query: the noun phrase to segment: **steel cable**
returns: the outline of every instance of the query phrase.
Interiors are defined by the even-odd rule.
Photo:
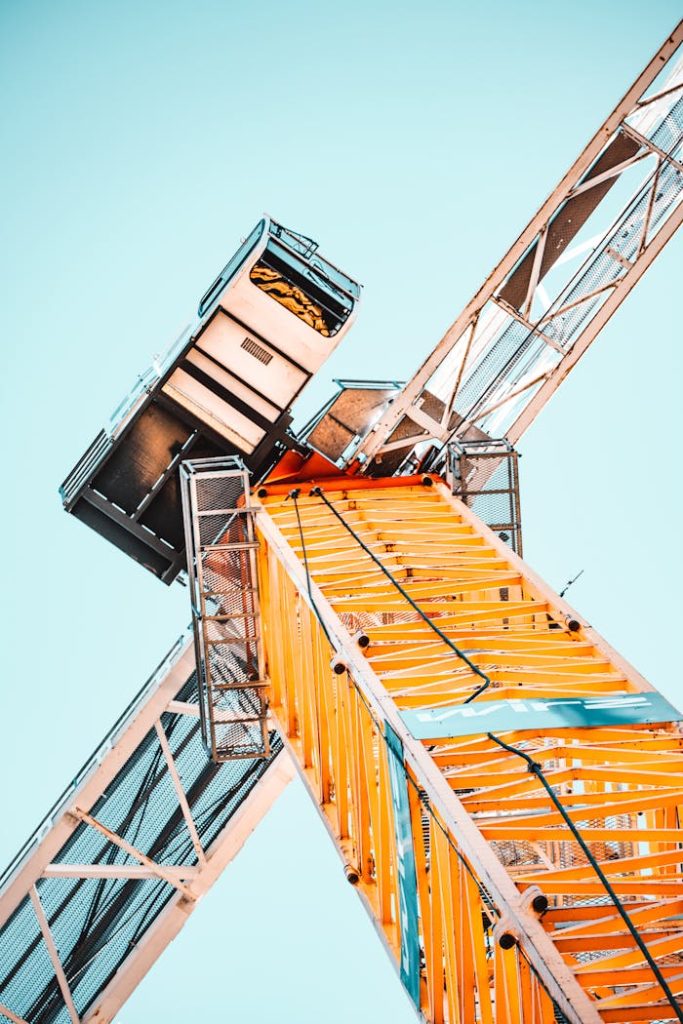
[[[595,872],[648,964],[679,1021],[683,1022],[683,1012],[660,969],[632,921],[628,913],[583,837],[545,776],[540,764],[525,752],[505,742],[491,733],[486,733],[489,739],[505,750],[523,759],[527,764],[528,770],[538,778]]]
[[[311,495],[319,497],[357,543],[378,567],[402,596],[436,635],[466,664],[473,673],[484,681],[463,703],[468,703],[473,700],[492,684],[490,677],[479,668],[436,624],[420,607],[408,593],[400,583],[346,521],[343,517],[327,498],[320,487],[314,487],[311,491]]]

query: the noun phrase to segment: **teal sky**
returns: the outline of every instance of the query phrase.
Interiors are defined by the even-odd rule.
[[[198,298],[263,211],[320,241],[323,252],[366,285],[357,325],[301,401],[302,418],[328,397],[331,377],[408,376],[464,305],[681,15],[677,2],[473,3],[260,3],[40,2],[0,0],[0,35],[3,365],[0,381],[4,490],[2,521],[4,577],[0,861],[8,860],[190,618],[183,589],[165,587],[61,510],[56,488],[154,352],[163,351],[193,314]],[[683,237],[672,242],[521,442],[526,559],[557,589],[584,568],[569,597],[587,619],[674,702],[683,699],[679,665],[681,549],[677,524],[683,502],[680,478],[681,339],[680,296]],[[338,1024],[413,1021],[412,1010],[304,792],[293,784],[121,1013],[120,1024],[184,1024],[192,1020]]]

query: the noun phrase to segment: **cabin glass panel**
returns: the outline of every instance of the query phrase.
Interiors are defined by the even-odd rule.
[[[271,238],[262,255],[251,270],[250,279],[255,285],[323,336],[330,337],[336,334],[353,310],[353,299],[338,287],[328,278]]]

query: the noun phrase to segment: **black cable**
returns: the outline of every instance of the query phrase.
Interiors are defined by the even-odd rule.
[[[404,591],[393,577],[378,561],[374,555],[344,521],[331,504],[327,501],[320,488],[314,488],[310,494],[320,496],[368,554],[376,561],[392,582],[427,622],[463,660],[467,662],[477,674],[485,679],[486,683],[470,696],[465,703],[471,700],[492,682],[443,634]],[[445,836],[449,844],[475,883],[484,903],[497,913],[490,896],[486,891],[468,863],[453,841],[448,831],[437,819],[426,796],[404,767],[404,771],[407,782],[415,789],[421,802],[426,808],[433,822]],[[285,499],[292,498],[295,509],[299,535],[301,543],[309,597],[311,605],[330,645],[334,648],[324,622],[315,604],[311,589],[311,578],[301,520],[297,500],[301,490],[294,488]],[[375,715],[365,699],[361,690],[356,686],[357,691],[371,718],[376,721]]]
[[[330,646],[336,651],[335,646],[332,641],[323,618],[318,609],[312,593],[312,583],[302,525],[298,504],[298,497],[301,491],[295,487],[287,496],[285,500],[292,499],[294,505],[302,551],[307,584],[307,590],[311,607],[319,623]]]
[[[99,931],[104,928],[104,935],[88,934],[78,940],[78,948],[74,946],[65,965],[70,980],[77,980],[104,951],[128,923],[138,914],[139,919],[134,932],[129,940],[130,945],[134,945],[149,926],[149,919],[159,912],[157,906],[162,899],[164,904],[172,897],[163,893],[168,883],[162,881],[155,885],[151,893],[141,899],[131,912],[119,919],[117,915],[125,908],[137,892],[138,882],[127,883],[113,894],[117,898],[99,911],[102,915],[107,914],[111,920],[103,918],[95,922]],[[221,793],[199,814],[195,813],[195,820],[200,838],[204,838],[208,828],[213,826],[245,785],[253,786],[253,775],[261,773],[260,765],[255,774],[250,770],[243,772],[229,788]],[[191,840],[180,835],[173,835],[178,812],[174,812],[161,833],[152,845],[149,853],[155,857],[162,852],[174,864],[185,864],[193,849]],[[203,769],[187,792],[188,801],[192,807],[221,770],[219,765],[210,765]],[[198,723],[189,728],[184,739],[175,753],[183,749],[184,745],[195,736],[199,729]],[[167,731],[169,738],[182,716],[178,714],[173,716],[172,722]],[[211,819],[206,826],[201,820],[210,814]],[[78,965],[77,959],[88,958]],[[228,818],[220,827],[225,827]]]
[[[485,892],[466,860],[454,844],[448,832],[437,819],[426,796],[413,780],[404,765],[404,771],[407,782],[414,787],[421,802],[426,808],[432,819],[446,837],[449,843],[475,882],[482,896]],[[303,557],[307,580],[309,598],[330,645],[333,646],[322,619],[316,607],[311,591],[311,579],[302,527],[297,500],[300,490],[295,489],[288,494],[286,498],[292,498],[296,513],[300,539],[302,546]],[[357,691],[366,709],[373,720],[377,723],[373,710],[368,704],[361,690],[356,686]],[[314,491],[326,500],[318,488]],[[487,902],[491,898],[486,894]]]
[[[487,733],[488,738],[507,751],[523,759],[527,764],[528,770],[538,778],[588,860],[623,920],[627,928],[647,962],[679,1021],[683,1022],[683,1012],[668,984],[630,917],[590,849],[546,778],[540,765],[523,751],[506,743],[491,733]]]
[[[434,622],[418,605],[390,572],[341,515],[327,498],[320,487],[314,487],[310,492],[312,496],[318,496],[332,512],[359,545],[380,569],[402,596],[420,616],[425,622],[456,655],[469,667],[472,672],[485,681],[462,703],[468,703],[473,700],[492,684],[492,680],[480,669],[468,657]]]
[[[679,1020],[683,1023],[683,1013],[663,975],[628,914],[594,856],[547,780],[539,764],[524,752],[488,733],[488,738],[509,752],[518,756],[526,761],[529,771],[536,775],[586,856],[651,969],[658,983]],[[426,623],[459,658],[464,661],[473,672],[485,681],[464,703],[470,702],[492,683],[491,679],[476,666],[436,625],[433,621],[419,606],[329,501],[319,486],[311,489],[311,495],[320,498],[359,545]],[[293,498],[306,573],[309,599],[327,638],[331,642],[323,621],[315,605],[311,590],[311,578],[297,499],[300,491],[296,488],[287,496]],[[454,851],[475,881],[482,897],[485,891],[467,863],[454,845]],[[428,800],[426,806],[433,820],[450,841],[450,837],[432,813]],[[425,805],[421,791],[416,786],[421,802]],[[406,781],[415,785],[406,771]]]

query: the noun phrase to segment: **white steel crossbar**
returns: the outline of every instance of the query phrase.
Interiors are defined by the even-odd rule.
[[[148,869],[150,873],[167,882],[176,888],[180,894],[190,901],[197,901],[197,893],[186,885],[175,875],[170,872],[163,866],[155,862],[130,843],[109,829],[91,815],[76,806],[71,813],[74,817],[100,832],[109,842],[117,846],[137,860]]]
[[[80,1019],[73,1001],[73,997],[67,980],[51,930],[35,886],[31,886],[29,894],[50,959],[66,1006],[73,1024],[80,1024]]]
[[[2,1003],[0,1003],[0,1014],[5,1016],[14,1024],[28,1024],[28,1022],[23,1018],[19,1016]]]

